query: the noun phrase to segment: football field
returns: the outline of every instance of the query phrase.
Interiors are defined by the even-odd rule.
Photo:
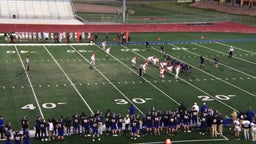
[[[171,73],[165,72],[165,78],[159,78],[159,67],[149,64],[145,75],[139,77],[139,67],[150,56],[155,56],[160,58],[160,62],[164,60],[163,56],[160,51],[158,44],[151,44],[151,48],[147,48],[142,44],[131,44],[121,45],[117,44],[107,45],[107,47],[111,47],[111,54],[107,56],[101,45],[79,44],[6,44],[0,45],[0,113],[4,118],[6,123],[11,122],[13,130],[20,129],[20,121],[24,116],[28,116],[32,129],[37,116],[41,116],[46,120],[53,117],[58,119],[62,116],[66,117],[70,117],[75,113],[80,113],[84,112],[88,115],[99,110],[105,113],[109,108],[111,112],[125,116],[128,112],[130,105],[134,105],[137,109],[136,114],[143,115],[153,108],[163,112],[167,110],[175,110],[183,102],[189,109],[196,101],[200,107],[204,102],[210,107],[221,112],[224,118],[228,118],[233,111],[241,111],[246,112],[250,105],[255,111],[256,95],[256,49],[255,47],[256,41],[238,41],[242,39],[234,39],[234,41],[187,41],[184,37],[182,42],[167,42],[163,44],[166,53],[179,62],[192,66],[192,73],[181,72],[178,79],[175,79],[175,70]],[[175,135],[172,140],[177,143],[189,142],[192,143],[220,143],[224,141],[233,142],[232,131],[226,130],[223,137],[212,138],[210,135],[202,136],[196,133],[186,136],[183,133]],[[104,136],[101,143],[110,142],[121,143],[158,142],[164,140],[168,135],[164,136],[159,136],[147,137],[139,139],[135,142],[126,137],[118,138],[114,139],[109,136]],[[25,65],[24,60],[29,55],[30,63],[30,72],[24,73]],[[91,67],[90,62],[92,53],[96,53],[96,65]],[[235,48],[235,52],[232,58],[228,58],[228,52],[231,45]],[[200,54],[205,58],[205,68],[200,68]],[[137,56],[137,63],[135,68],[131,66],[131,61],[134,56]],[[213,58],[219,59],[219,67],[215,69]],[[83,138],[85,142],[91,140]]]

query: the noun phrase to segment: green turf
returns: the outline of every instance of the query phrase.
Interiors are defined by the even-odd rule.
[[[75,112],[80,113],[84,112],[89,115],[91,111],[95,112],[99,110],[104,112],[108,109],[116,113],[127,114],[131,103],[137,107],[137,114],[141,115],[153,107],[162,111],[176,109],[179,103],[183,102],[190,108],[196,101],[200,106],[204,101],[211,107],[218,110],[225,116],[229,117],[233,109],[246,111],[250,105],[255,110],[255,60],[255,55],[256,51],[254,48],[255,42],[235,42],[233,43],[208,43],[164,45],[166,52],[175,58],[182,62],[192,65],[192,74],[183,73],[179,74],[181,79],[176,80],[173,74],[165,74],[165,79],[159,79],[159,69],[155,66],[149,65],[147,74],[141,78],[138,75],[139,64],[144,62],[147,57],[153,55],[161,58],[159,50],[159,45],[152,45],[152,49],[146,49],[144,45],[112,45],[111,56],[107,58],[105,53],[99,46],[73,46],[69,45],[63,46],[1,46],[0,53],[1,58],[0,73],[1,80],[0,85],[0,113],[3,115],[6,122],[11,122],[14,130],[20,129],[20,120],[27,114],[32,129],[35,119],[40,113],[39,107],[45,119],[54,117],[58,119],[62,116],[72,116]],[[198,40],[203,34],[207,40],[215,39],[219,40],[232,39],[254,38],[254,35],[247,34],[201,33],[134,33],[131,41],[143,41],[146,39],[150,41],[156,41],[156,37],[161,37],[163,41],[190,40]],[[221,141],[215,139],[208,135],[202,136],[195,132],[189,134],[181,133],[172,137],[173,141],[194,140],[200,140],[209,139],[207,142],[202,141],[198,143],[245,143],[244,139],[239,142],[233,140],[232,132],[226,126],[224,134],[229,140],[224,142],[222,137],[218,137]],[[128,136],[114,138],[110,136],[102,136],[102,143],[133,143]],[[170,136],[164,135],[159,136],[147,136],[140,138],[135,142],[160,142]],[[66,143],[90,143],[92,139],[73,136],[71,137],[66,137]],[[27,78],[24,72],[21,62],[29,55],[30,57],[30,64],[31,68]],[[97,55],[96,67],[91,68],[89,63],[93,51]],[[206,59],[206,68],[199,68],[199,55],[203,55]],[[235,54],[233,58],[228,58],[227,53],[230,45],[235,46]],[[138,59],[136,68],[131,68],[131,59],[134,55],[138,55]],[[215,56],[221,61],[218,69],[214,68],[212,60]],[[32,104],[36,108],[33,110],[21,109],[24,105]],[[104,34],[99,34],[99,41],[104,40]],[[114,38],[116,34],[110,34],[110,39]],[[31,82],[33,90],[29,84],[28,77]],[[32,140],[36,144],[41,142]]]

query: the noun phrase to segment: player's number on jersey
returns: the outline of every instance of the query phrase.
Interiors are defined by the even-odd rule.
[[[236,96],[234,95],[215,95],[214,97],[219,100],[226,101],[231,99],[229,98]],[[202,99],[202,101],[214,101],[214,99],[212,97],[203,95],[204,96],[198,96],[199,99]]]
[[[137,104],[142,104],[146,103],[146,100],[141,98],[133,98],[132,101]],[[126,100],[124,99],[115,99],[114,102],[115,100],[116,104],[123,105],[130,103]]]

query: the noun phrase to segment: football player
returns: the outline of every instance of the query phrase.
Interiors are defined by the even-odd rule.
[[[103,41],[102,44],[103,50],[105,50],[106,46],[106,41]]]
[[[109,54],[110,56],[111,47],[108,47],[106,50],[106,56],[108,59]]]
[[[97,65],[95,64],[96,58],[96,53],[93,53],[91,57],[91,58],[90,64],[93,65]]]
[[[179,63],[176,68],[176,72],[175,79],[178,79],[179,78],[179,74],[181,67],[181,65]]]
[[[159,67],[160,69],[160,78],[164,78],[165,76],[164,75],[165,69],[163,67]]]
[[[133,67],[136,67],[137,56],[134,56],[131,61]]]

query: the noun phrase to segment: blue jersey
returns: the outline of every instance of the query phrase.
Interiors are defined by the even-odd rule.
[[[92,132],[94,135],[98,134],[98,122],[94,121],[96,122],[93,122],[92,127]]]
[[[18,133],[16,133],[15,132],[14,137],[15,144],[21,144],[22,138],[22,134]]]

